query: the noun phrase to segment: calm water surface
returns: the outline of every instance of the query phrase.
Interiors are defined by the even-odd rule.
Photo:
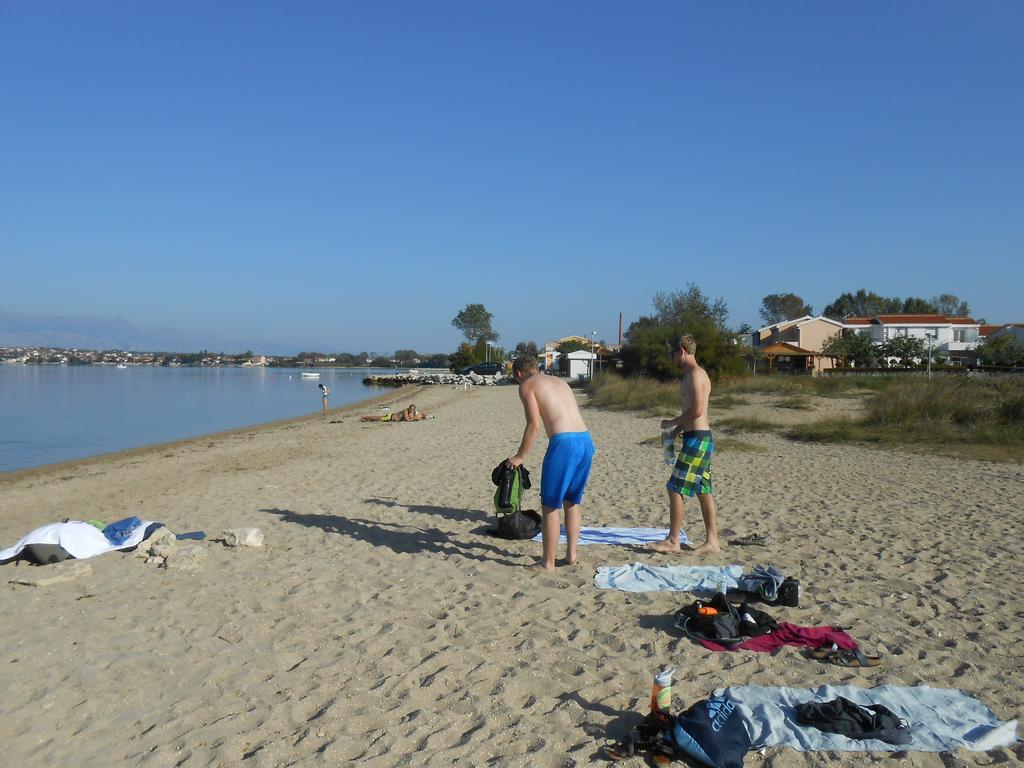
[[[334,407],[374,397],[389,390],[361,384],[368,369],[320,369],[320,378],[302,378],[296,369],[262,368],[167,368],[149,367],[0,365],[0,472],[25,468],[308,414],[322,409],[318,383],[324,382],[331,390],[330,405]],[[371,369],[370,374],[393,373],[394,369]]]

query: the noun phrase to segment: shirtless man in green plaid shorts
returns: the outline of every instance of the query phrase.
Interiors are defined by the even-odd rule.
[[[680,540],[684,509],[683,496],[697,496],[706,530],[706,542],[692,551],[698,555],[721,552],[717,531],[717,511],[712,489],[711,461],[714,445],[708,418],[708,407],[711,388],[710,380],[705,370],[699,366],[695,358],[696,342],[691,335],[682,335],[672,339],[669,345],[672,361],[684,370],[680,388],[682,412],[678,418],[661,421],[661,429],[672,429],[675,436],[681,431],[683,443],[667,485],[670,517],[669,536],[664,541],[647,544],[652,550],[664,553],[677,553],[682,551]]]

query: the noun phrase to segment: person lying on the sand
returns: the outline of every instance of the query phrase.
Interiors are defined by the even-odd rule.
[[[428,419],[430,416],[424,412],[418,411],[414,404],[410,404],[407,408],[401,411],[382,415],[366,416],[361,417],[361,421],[366,422],[408,422]]]

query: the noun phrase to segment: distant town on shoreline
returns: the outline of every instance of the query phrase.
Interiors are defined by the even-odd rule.
[[[356,354],[343,353],[334,355],[306,352],[293,356],[272,356],[255,354],[249,350],[239,354],[214,353],[205,350],[193,353],[178,353],[114,350],[89,350],[53,347],[0,347],[0,364],[51,365],[85,366],[92,365],[172,367],[309,367],[376,368],[408,367],[447,368],[449,363],[448,355],[412,356],[398,354],[394,357],[364,353]]]

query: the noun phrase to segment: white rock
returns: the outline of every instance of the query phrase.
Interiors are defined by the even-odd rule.
[[[226,545],[230,547],[262,547],[264,542],[263,533],[257,528],[238,528],[225,530],[222,533],[223,540]]]

